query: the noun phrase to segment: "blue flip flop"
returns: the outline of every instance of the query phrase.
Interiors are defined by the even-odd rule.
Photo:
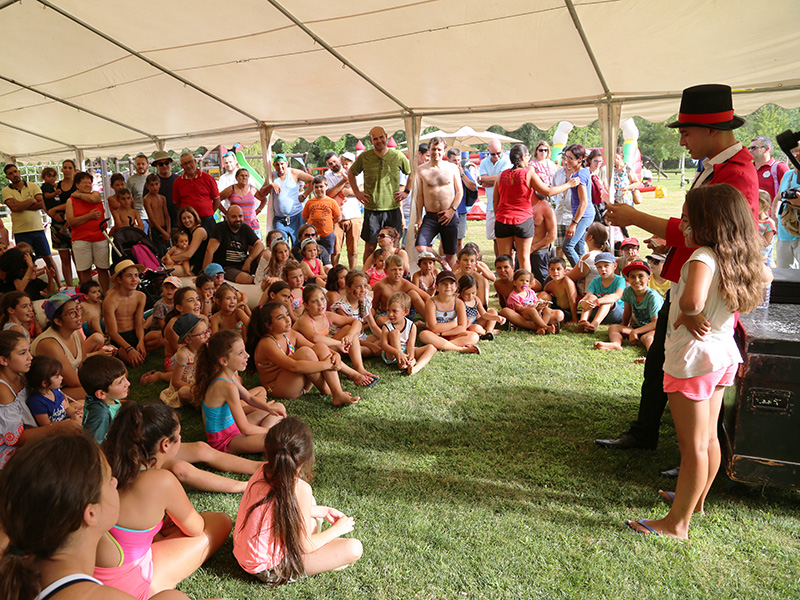
[[[365,385],[357,384],[360,387],[366,388],[370,388],[380,381],[380,377],[376,375],[371,375],[373,378],[371,382]]]
[[[660,533],[655,530],[651,527],[646,524],[645,522],[647,519],[642,518],[636,522],[641,525],[645,528],[651,533],[657,535],[655,536],[660,536]],[[646,535],[642,532],[637,530],[631,525],[631,521],[626,521],[626,525],[632,530],[639,534]]]
[[[674,492],[665,491],[663,490],[659,490],[659,497],[663,500],[669,504],[671,504],[674,502],[675,494]],[[661,492],[665,492],[663,493],[666,494],[667,498],[664,497],[661,493]]]

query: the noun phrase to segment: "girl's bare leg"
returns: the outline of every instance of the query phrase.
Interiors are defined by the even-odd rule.
[[[353,563],[359,559],[363,552],[363,547],[360,541],[353,538],[336,538],[313,552],[303,555],[303,564],[306,574],[310,576],[340,568]]]
[[[227,514],[215,512],[203,512],[201,515],[205,524],[202,535],[190,537],[185,535],[176,527],[170,528],[165,536],[152,544],[152,550],[154,569],[154,576],[151,582],[151,594],[174,588],[181,581],[193,573],[213,554],[217,551],[228,537],[232,528],[232,522]]]
[[[619,325],[611,325],[609,328],[609,342],[599,342],[601,341],[594,342],[594,348],[604,350],[622,350],[623,327]]]
[[[169,470],[176,476],[181,483],[202,491],[226,493],[243,493],[246,488],[247,482],[228,478],[218,474],[209,472],[195,467],[190,463],[184,460],[173,460],[165,463],[162,468]],[[227,455],[233,457],[234,455]]]
[[[437,350],[461,352],[462,348],[451,341],[444,338],[428,330],[419,331],[418,337],[422,343],[433,345]]]
[[[182,443],[175,460],[183,460],[193,463],[202,462],[220,471],[245,474],[250,475],[254,474],[259,467],[263,465],[263,461],[250,460],[245,458],[218,451],[204,442],[193,442],[191,443]]]
[[[331,396],[336,407],[345,404],[357,403],[360,398],[343,391],[339,377],[338,371],[328,370],[321,374],[328,391],[327,395]],[[313,349],[319,360],[326,360],[331,353],[331,350],[323,344],[319,343],[314,345]],[[341,367],[342,372],[348,371],[355,376],[361,377],[353,369],[342,364]],[[318,386],[321,392],[324,393],[322,387]]]
[[[407,373],[410,375],[416,374],[429,363],[431,359],[435,354],[437,350],[433,345],[429,344],[415,349],[415,355],[416,363],[407,369]]]

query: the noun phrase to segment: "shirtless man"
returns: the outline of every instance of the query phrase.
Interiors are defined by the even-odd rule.
[[[145,269],[129,260],[124,260],[115,266],[113,278],[114,285],[108,293],[103,305],[103,313],[106,332],[113,344],[119,348],[118,357],[130,366],[137,367],[143,363],[147,354],[145,340],[143,315],[146,299],[145,294],[137,289],[140,279],[140,273]]]
[[[387,258],[385,267],[386,277],[376,283],[373,287],[373,303],[376,313],[376,321],[379,326],[383,325],[388,319],[385,313],[388,307],[389,298],[396,292],[405,292],[411,299],[412,305],[419,314],[424,314],[424,306],[430,296],[415,285],[403,278],[404,271],[402,258],[398,255],[392,255]]]
[[[446,263],[452,267],[454,265],[458,239],[458,220],[457,209],[461,202],[463,193],[459,171],[457,166],[445,160],[446,142],[442,137],[433,137],[429,143],[430,161],[418,167],[415,184],[419,190],[420,196],[417,203],[416,229],[417,233],[416,248],[417,252],[427,251],[435,253],[432,246],[433,240],[440,233]],[[423,221],[422,212],[423,206],[426,213]]]
[[[534,226],[534,236],[532,241],[530,258],[532,275],[543,286],[548,276],[548,269],[550,254],[550,245],[557,239],[557,223],[555,213],[549,201],[535,196],[537,200],[532,207]]]

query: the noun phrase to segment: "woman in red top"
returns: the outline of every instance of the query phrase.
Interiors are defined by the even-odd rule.
[[[498,255],[505,254],[511,255],[513,248],[516,248],[520,269],[531,270],[530,250],[534,233],[534,225],[532,207],[534,191],[548,197],[558,194],[576,185],[573,179],[559,186],[549,187],[543,183],[539,176],[529,167],[530,153],[524,144],[516,144],[508,154],[513,167],[502,172],[497,181],[493,199],[495,215],[495,234],[498,247]]]
[[[105,293],[109,286],[109,248],[108,243],[100,227],[105,215],[101,194],[92,190],[93,175],[86,172],[78,172],[74,178],[74,184],[78,190],[73,192],[66,206],[66,225],[71,228],[72,247],[79,279],[81,283],[91,280],[92,265],[96,267],[100,286]]]

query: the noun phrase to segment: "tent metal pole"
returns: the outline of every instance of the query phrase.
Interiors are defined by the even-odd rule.
[[[272,168],[271,141],[273,128],[263,125],[259,129],[261,146],[262,162],[264,170],[265,176],[264,180],[266,184],[272,182]],[[268,195],[268,203],[265,208],[267,217],[266,222],[267,232],[266,230],[264,238],[266,241],[266,233],[273,229],[273,219],[274,213],[272,207],[268,205],[272,198]]]
[[[405,185],[411,188],[411,210],[405,238],[405,249],[409,256],[412,270],[416,264],[416,259],[417,255],[415,241],[415,233],[412,223],[416,223],[416,208],[418,195],[418,191],[414,185],[415,177],[417,169],[416,159],[419,142],[421,122],[421,117],[413,115],[404,118],[407,147],[407,151],[409,155],[410,168],[409,182]]]

